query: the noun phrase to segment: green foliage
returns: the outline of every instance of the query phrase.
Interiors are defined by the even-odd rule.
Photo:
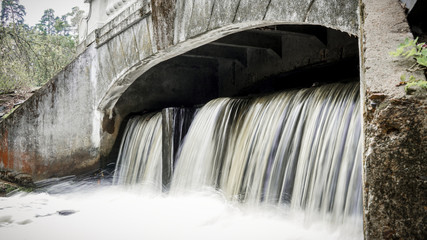
[[[24,6],[19,4],[19,0],[2,0],[1,13],[1,24],[2,26],[6,26],[12,24],[23,24],[24,20],[24,16],[26,15],[25,7]]]
[[[390,52],[390,55],[397,57],[413,58],[416,61],[412,67],[407,70],[411,71],[418,70],[422,70],[427,71],[427,45],[424,43],[418,43],[418,38],[411,40],[406,38],[404,42],[399,45],[395,52]],[[402,74],[400,78],[400,83],[396,86],[405,85],[405,93],[409,94],[414,91],[414,87],[419,87],[423,89],[427,90],[427,81],[420,79],[418,79],[411,75],[407,78],[406,74]]]
[[[1,118],[5,119],[16,110],[19,106],[18,104],[17,106],[15,106],[8,112],[6,112],[8,113],[1,117]]]
[[[70,27],[71,27],[67,20],[67,16],[65,15],[60,18],[59,17],[55,17],[55,23],[54,25],[55,31],[58,35],[67,36],[68,36],[70,31]]]
[[[76,41],[76,36],[70,35],[71,27],[66,18],[73,15],[71,13],[60,17],[56,17],[52,9],[46,10],[39,24],[34,27],[29,27],[23,24],[23,18],[10,18],[10,9],[26,9],[24,8],[12,8],[4,2],[9,2],[19,4],[19,0],[12,0],[8,1],[2,1],[2,10],[0,30],[0,94],[3,93],[42,85],[51,78],[71,61],[75,53]],[[25,15],[25,11],[20,12]]]
[[[9,194],[10,193],[13,191],[17,190],[18,188],[18,187],[11,185],[7,185],[4,190],[5,194]]]
[[[402,74],[400,78],[401,80],[400,84],[398,85],[406,85],[405,88],[405,92],[408,94],[410,94],[413,90],[414,87],[419,87],[424,89],[427,90],[427,81],[425,80],[415,78],[413,75],[410,75],[408,79],[405,74]]]
[[[418,38],[411,40],[407,38],[406,38],[404,42],[400,44],[396,50],[397,51],[390,52],[391,55],[397,57],[403,57],[407,58],[411,57],[415,58],[415,59],[420,66],[418,67],[423,68],[427,67],[427,47],[426,43],[418,43],[417,45]]]
[[[24,29],[22,25],[14,25],[12,26],[0,26],[0,73],[0,92],[9,92],[19,88],[25,87],[29,77],[30,77],[29,73],[28,68],[23,62],[30,61],[29,52],[30,49],[26,46],[27,44],[24,37],[23,33]]]
[[[55,19],[54,10],[52,9],[48,9],[44,11],[44,13],[39,22],[36,26],[38,30],[44,34],[55,34]]]
[[[1,29],[6,34],[0,41],[1,48],[0,51],[0,93],[13,91],[17,89],[43,85],[48,80],[70,62],[75,52],[75,41],[72,36],[52,35],[48,35],[40,34],[37,30],[33,29],[28,30],[21,27],[18,32],[8,27]]]
[[[79,24],[81,20],[84,16],[84,11],[79,9],[79,7],[73,7],[71,12],[67,14],[67,17],[70,17],[71,27],[73,29],[74,33],[74,35],[78,36],[78,31],[77,29]]]
[[[0,193],[2,193],[7,194],[5,195],[12,194],[18,192],[28,192],[26,193],[33,192],[34,190],[34,188],[28,187],[14,186],[16,185],[6,184],[8,185],[0,186]]]

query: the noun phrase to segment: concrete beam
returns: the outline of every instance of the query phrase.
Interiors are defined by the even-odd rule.
[[[116,105],[115,109],[120,115],[125,116],[132,112],[151,111],[169,107],[190,106],[206,102],[218,96],[218,89],[217,84],[218,78],[217,74],[218,62],[216,59],[199,57],[196,61],[194,57],[180,56],[164,62],[151,69],[135,81],[122,95]]]
[[[273,34],[269,34],[265,31],[254,30],[242,32],[238,34],[233,34],[217,40],[216,43],[229,44],[242,46],[247,47],[270,49],[274,51],[278,56],[282,56],[282,33],[276,32]]]
[[[186,134],[189,128],[194,117],[195,108],[166,108],[162,110],[162,181],[163,189],[165,190],[169,189],[170,184],[177,155],[179,149],[178,149]]]
[[[154,35],[158,50],[164,49],[172,45],[173,45],[173,34],[172,34],[174,26],[175,13],[174,8],[175,8],[176,0],[151,0],[151,5],[153,17],[152,16],[153,23]]]
[[[190,55],[195,56],[203,56],[208,57],[221,58],[235,60],[241,63],[242,65],[247,66],[247,47],[237,45],[229,44],[223,44],[214,42],[189,51],[183,55],[186,56]]]

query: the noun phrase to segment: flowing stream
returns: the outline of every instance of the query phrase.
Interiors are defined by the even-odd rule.
[[[162,113],[156,113],[134,117],[128,121],[113,178],[80,181],[64,180],[32,193],[18,193],[6,198],[0,198],[0,239],[362,239],[361,120],[358,84],[327,84],[321,87],[283,92],[249,99],[220,98],[211,101],[197,111],[185,137],[179,144],[176,154],[172,154],[171,166],[163,166],[162,157]],[[172,169],[171,179],[162,179],[162,171],[165,167]],[[176,134],[183,135],[179,127]],[[171,183],[166,188],[165,180]]]

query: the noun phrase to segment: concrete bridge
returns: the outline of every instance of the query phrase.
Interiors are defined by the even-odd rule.
[[[423,220],[426,215],[425,187],[426,183],[426,99],[423,93],[414,96],[406,95],[403,87],[396,87],[409,65],[409,61],[392,59],[388,54],[404,39],[411,36],[403,9],[397,0],[300,0],[232,0],[226,1],[204,0],[87,0],[91,6],[89,15],[80,28],[79,54],[75,60],[37,92],[17,110],[0,124],[0,169],[5,177],[25,173],[34,180],[83,173],[100,168],[114,157],[115,143],[122,124],[130,114],[177,106],[193,106],[221,96],[236,96],[299,86],[309,86],[315,82],[326,82],[341,79],[356,79],[360,80],[363,105],[364,165],[364,222],[366,239],[422,238],[424,229]]]

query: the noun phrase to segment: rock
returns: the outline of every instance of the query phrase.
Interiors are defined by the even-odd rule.
[[[56,212],[61,216],[68,216],[76,213],[78,211],[72,210],[61,210]]]
[[[35,186],[35,185],[32,178],[29,174],[18,173],[11,171],[0,171],[0,182],[13,184],[19,187],[32,188],[36,187]]]

